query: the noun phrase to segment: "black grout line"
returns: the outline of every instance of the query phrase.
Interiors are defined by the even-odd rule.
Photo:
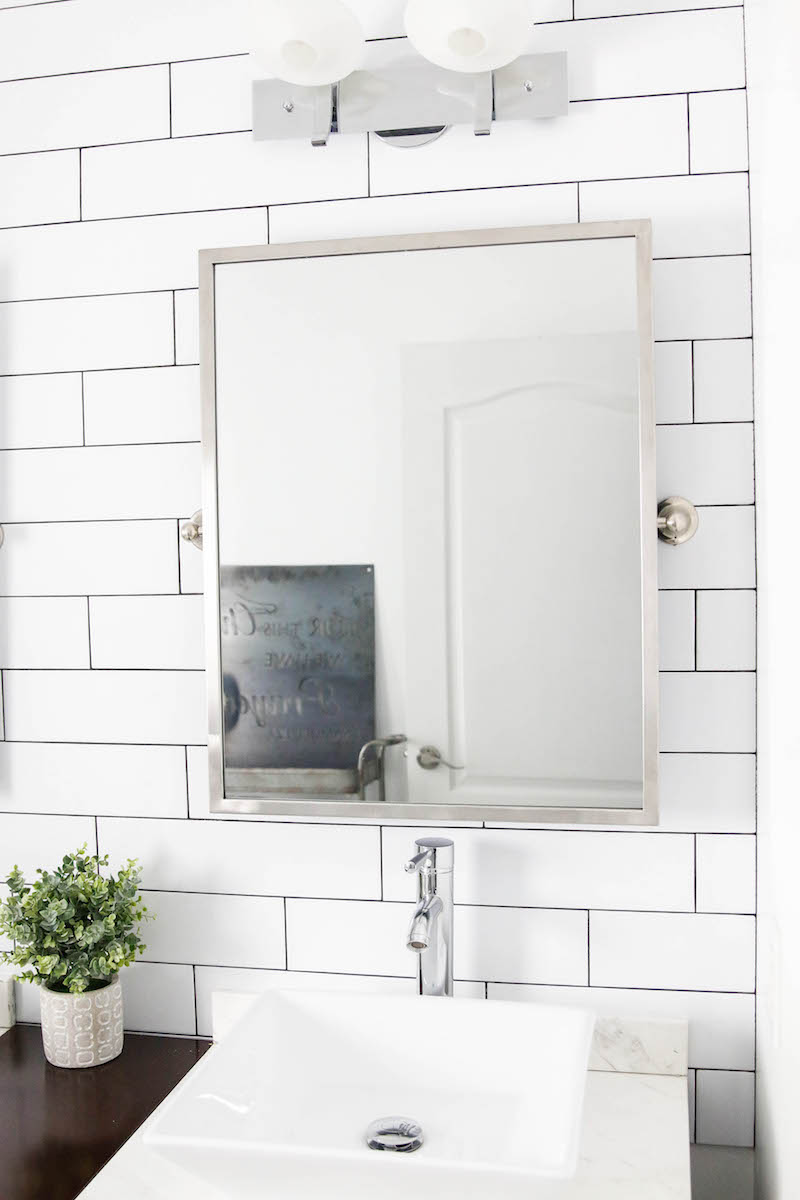
[[[188,746],[184,746],[184,759],[186,803],[186,813],[187,819],[191,819],[190,803],[189,782],[188,751]]]
[[[286,897],[283,897],[283,915],[284,937],[284,957],[285,969],[288,970],[288,922]]]
[[[196,976],[196,966],[192,963],[192,986],[194,1011],[195,1035],[197,1035],[199,1030],[198,1019],[197,989]],[[147,961],[145,958],[140,961]]]
[[[80,375],[81,403],[81,422],[82,430],[81,437],[82,445],[86,447],[86,431],[85,408],[85,383],[84,372],[81,370]]]
[[[92,669],[92,658],[91,635],[91,607],[90,598],[87,594],[86,600],[87,606],[87,638],[89,666],[89,669]]]

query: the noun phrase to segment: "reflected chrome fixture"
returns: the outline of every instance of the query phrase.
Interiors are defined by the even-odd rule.
[[[438,837],[423,837],[416,839],[417,853],[405,863],[405,871],[418,875],[418,900],[412,917],[407,939],[407,947],[418,955],[418,989],[420,995],[453,996],[453,883],[454,843],[450,839]]]
[[[198,510],[192,516],[189,521],[185,522],[181,525],[180,532],[182,538],[201,550],[203,547],[203,519],[202,510]]]
[[[386,799],[384,756],[386,748],[404,743],[408,740],[405,734],[396,734],[370,740],[362,746],[358,758],[357,766],[358,788],[358,800],[363,803],[366,799],[366,788],[369,783],[377,780],[379,785],[379,803],[385,803]]]
[[[443,765],[453,770],[463,770],[464,767],[452,763],[444,759],[437,747],[430,745],[422,746],[416,758],[418,765],[425,770],[433,770]]]
[[[343,0],[266,0],[253,33],[253,135],[256,140],[308,137],[317,146],[325,145],[331,133],[375,132],[392,145],[419,145],[435,139],[451,124],[471,124],[476,134],[489,135],[494,121],[535,119],[564,115],[568,112],[567,53],[526,54],[535,32],[527,0],[409,0],[405,16],[408,37],[366,42],[358,21]]]
[[[682,497],[671,496],[659,503],[658,508],[657,526],[659,538],[671,545],[679,545],[691,539],[697,531],[699,524],[699,517],[696,507],[688,500]]]

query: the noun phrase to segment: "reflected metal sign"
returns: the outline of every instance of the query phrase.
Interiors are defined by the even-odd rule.
[[[226,768],[354,769],[361,747],[375,736],[374,568],[370,565],[309,566],[221,566],[220,621],[224,714],[224,759]]]

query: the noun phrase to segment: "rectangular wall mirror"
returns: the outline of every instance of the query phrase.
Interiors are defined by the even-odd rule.
[[[204,389],[204,544],[208,657],[212,811],[408,819],[652,823],[656,821],[657,695],[655,424],[653,399],[650,223],[617,222],[205,251],[201,256],[201,330]]]

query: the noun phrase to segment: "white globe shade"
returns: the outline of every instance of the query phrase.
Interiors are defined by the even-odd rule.
[[[525,51],[533,24],[527,0],[409,0],[405,13],[405,27],[410,42],[423,57],[444,68],[466,73],[476,73],[490,71],[506,65]]]
[[[255,75],[276,77],[298,85],[316,86],[334,83],[351,73],[362,61],[365,43],[363,29],[352,11],[340,0],[261,0],[253,34],[253,66]]]

